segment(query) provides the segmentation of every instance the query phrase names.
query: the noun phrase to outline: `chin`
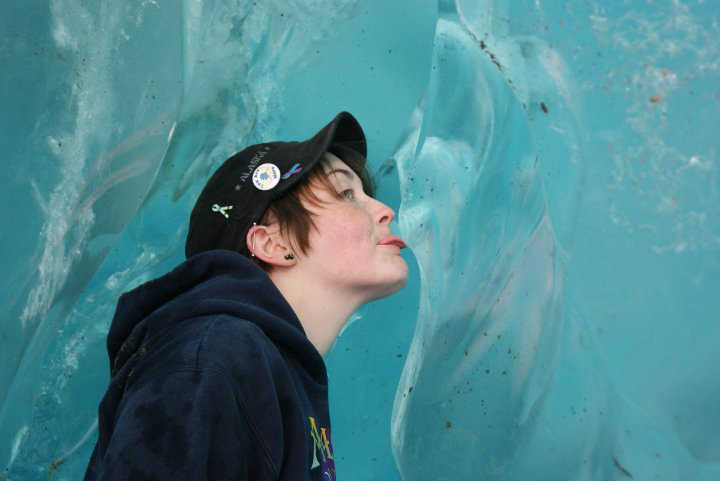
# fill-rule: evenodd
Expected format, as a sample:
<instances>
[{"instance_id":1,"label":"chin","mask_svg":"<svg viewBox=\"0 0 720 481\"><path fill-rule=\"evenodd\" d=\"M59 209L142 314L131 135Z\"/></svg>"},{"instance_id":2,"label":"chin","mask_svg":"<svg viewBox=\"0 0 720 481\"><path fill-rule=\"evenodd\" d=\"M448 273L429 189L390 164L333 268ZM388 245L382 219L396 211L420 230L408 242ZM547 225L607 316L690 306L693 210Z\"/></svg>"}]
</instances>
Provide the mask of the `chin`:
<instances>
[{"instance_id":1,"label":"chin","mask_svg":"<svg viewBox=\"0 0 720 481\"><path fill-rule=\"evenodd\" d=\"M374 299L379 299L387 297L397 292L403 288L406 284L407 280L407 270L405 270L402 275L396 276L396 278L390 282L384 283L383 287L378 294Z\"/></svg>"},{"instance_id":2,"label":"chin","mask_svg":"<svg viewBox=\"0 0 720 481\"><path fill-rule=\"evenodd\" d=\"M396 284L388 295L391 295L399 291L404 288L406 284L407 278L404 278Z\"/></svg>"},{"instance_id":3,"label":"chin","mask_svg":"<svg viewBox=\"0 0 720 481\"><path fill-rule=\"evenodd\" d=\"M396 290L399 290L403 288L407 282L409 270L407 265L403 259L403 269L397 281L398 286Z\"/></svg>"}]
</instances>

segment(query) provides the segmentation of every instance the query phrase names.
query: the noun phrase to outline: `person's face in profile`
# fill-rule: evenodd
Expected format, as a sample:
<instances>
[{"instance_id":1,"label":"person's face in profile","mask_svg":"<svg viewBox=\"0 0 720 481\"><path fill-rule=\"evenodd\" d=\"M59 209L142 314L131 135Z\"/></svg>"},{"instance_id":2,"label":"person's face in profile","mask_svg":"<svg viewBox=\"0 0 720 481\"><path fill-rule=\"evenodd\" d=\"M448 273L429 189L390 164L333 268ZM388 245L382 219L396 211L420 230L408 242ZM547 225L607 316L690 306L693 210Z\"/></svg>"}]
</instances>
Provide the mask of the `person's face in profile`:
<instances>
[{"instance_id":1,"label":"person's face in profile","mask_svg":"<svg viewBox=\"0 0 720 481\"><path fill-rule=\"evenodd\" d=\"M331 155L332 161L327 169L330 181L340 195L341 199L321 188L312 186L314 193L325 202L321 206L305 205L312 213L317 230L311 228L309 234L310 249L303 262L313 273L326 281L359 295L365 302L387 296L401 289L406 283L408 272L407 264L400 254L401 246L394 244L380 245L382 241L394 236L389 225L395 216L393 210L381 202L365 194L361 180L351 168L336 156Z\"/></svg>"}]
</instances>

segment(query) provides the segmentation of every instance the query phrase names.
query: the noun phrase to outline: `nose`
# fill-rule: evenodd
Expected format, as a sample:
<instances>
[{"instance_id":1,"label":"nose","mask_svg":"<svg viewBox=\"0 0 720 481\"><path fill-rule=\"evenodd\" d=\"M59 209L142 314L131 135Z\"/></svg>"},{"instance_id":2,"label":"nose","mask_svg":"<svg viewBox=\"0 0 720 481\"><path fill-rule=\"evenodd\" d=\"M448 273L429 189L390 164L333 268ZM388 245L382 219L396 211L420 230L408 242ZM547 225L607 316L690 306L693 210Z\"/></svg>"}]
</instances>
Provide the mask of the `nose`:
<instances>
[{"instance_id":1,"label":"nose","mask_svg":"<svg viewBox=\"0 0 720 481\"><path fill-rule=\"evenodd\" d=\"M388 206L380 201L374 199L377 204L377 210L375 216L377 220L380 225L385 225L390 223L395 217L395 212Z\"/></svg>"}]
</instances>

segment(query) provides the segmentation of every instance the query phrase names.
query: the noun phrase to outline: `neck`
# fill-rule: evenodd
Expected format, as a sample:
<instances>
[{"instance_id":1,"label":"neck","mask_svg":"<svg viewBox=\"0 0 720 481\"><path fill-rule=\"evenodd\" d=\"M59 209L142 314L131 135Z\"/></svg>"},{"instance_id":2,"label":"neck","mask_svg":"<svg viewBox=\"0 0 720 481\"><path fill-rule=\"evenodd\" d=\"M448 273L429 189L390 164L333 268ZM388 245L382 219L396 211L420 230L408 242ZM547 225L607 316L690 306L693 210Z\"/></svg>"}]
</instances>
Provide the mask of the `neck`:
<instances>
[{"instance_id":1,"label":"neck","mask_svg":"<svg viewBox=\"0 0 720 481\"><path fill-rule=\"evenodd\" d=\"M270 272L269 276L292 308L299 320L309 340L322 356L326 355L340 331L350 317L363 303L358 299L354 299L345 292L340 291L334 286L324 286L316 285L309 290L307 280L298 275L290 269L277 269Z\"/></svg>"}]
</instances>

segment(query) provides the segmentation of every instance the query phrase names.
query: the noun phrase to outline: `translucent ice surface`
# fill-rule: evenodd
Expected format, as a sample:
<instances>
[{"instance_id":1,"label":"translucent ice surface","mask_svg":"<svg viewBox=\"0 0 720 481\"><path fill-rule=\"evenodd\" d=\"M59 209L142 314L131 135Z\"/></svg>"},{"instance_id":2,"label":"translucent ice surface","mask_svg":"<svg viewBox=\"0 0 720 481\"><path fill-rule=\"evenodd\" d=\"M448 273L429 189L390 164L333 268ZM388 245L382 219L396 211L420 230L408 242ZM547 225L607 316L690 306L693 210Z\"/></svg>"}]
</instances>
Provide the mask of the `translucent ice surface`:
<instances>
[{"instance_id":1,"label":"translucent ice surface","mask_svg":"<svg viewBox=\"0 0 720 481\"><path fill-rule=\"evenodd\" d=\"M421 281L418 321L395 401L392 424L393 451L404 479L590 479L717 479L718 446L709 430L699 444L698 429L718 428L717 385L711 374L720 357L709 348L718 341L711 313L713 301L705 299L706 315L683 320L711 338L700 359L680 337L669 339L679 328L677 317L648 318L631 287L621 296L604 298L613 311L633 310L632 329L611 323L600 313L591 313L584 300L596 294L587 278L604 274L604 283L615 283L641 260L629 251L620 254L628 266L614 271L583 268L580 253L606 263L610 255L603 245L614 242L604 237L592 238L578 228L577 204L599 187L609 190L608 177L588 176L595 153L585 149L594 134L614 138L622 132L597 132L579 109L583 93L566 61L575 62L578 54L555 49L544 24L538 37L530 34L543 20L536 5L524 4L524 26L519 7L501 11L481 2L442 2L435 37L432 71L424 103L414 113L405 139L395 155L402 192L401 226L418 259ZM715 399L698 412L658 396L657 383L672 396ZM672 357L675 367L707 381L680 389L689 380L677 377L673 388L663 379L669 367L665 358ZM620 346L609 345L603 337L634 336L631 343L646 359L629 359ZM637 281L635 290L670 281L650 271ZM656 101L648 95L648 113L628 123L652 122ZM652 176L652 166L661 162L666 146L659 146L644 175ZM657 236L644 255L662 256ZM700 249L710 259L717 255L716 241ZM658 141L638 131L632 137L634 143ZM660 230L657 217L644 219L645 229ZM642 372L612 368L630 363L643 365ZM679 172L665 171L675 184L684 183ZM703 217L718 209L702 200ZM647 338L668 337L648 349ZM716 177L705 189L716 197ZM585 48L578 33L574 49ZM645 392L638 392L637 383L647 383ZM538 17L526 22L533 9ZM633 162L621 156L615 162Z\"/></svg>"},{"instance_id":2,"label":"translucent ice surface","mask_svg":"<svg viewBox=\"0 0 720 481\"><path fill-rule=\"evenodd\" d=\"M5 0L0 7L0 145L3 151L0 308L0 480L81 479L97 434L96 408L109 380L105 338L118 295L182 262L188 212L210 173L230 154L255 141L307 138L342 109L352 112L364 126L380 198L399 212L394 228L407 242L411 276L404 291L358 311L327 355L336 466L340 480L712 480L720 479L720 323L720 185L717 128L720 123L720 9L713 1L602 1L368 0L125 0Z\"/></svg>"}]
</instances>

